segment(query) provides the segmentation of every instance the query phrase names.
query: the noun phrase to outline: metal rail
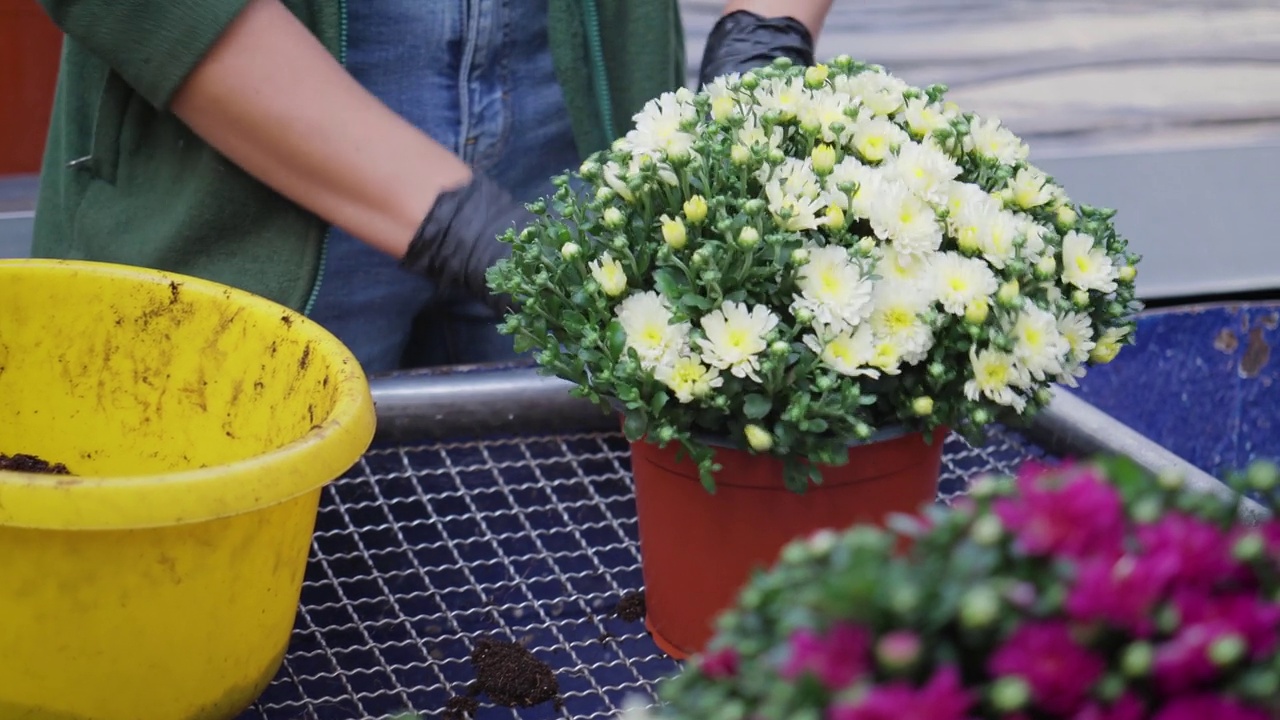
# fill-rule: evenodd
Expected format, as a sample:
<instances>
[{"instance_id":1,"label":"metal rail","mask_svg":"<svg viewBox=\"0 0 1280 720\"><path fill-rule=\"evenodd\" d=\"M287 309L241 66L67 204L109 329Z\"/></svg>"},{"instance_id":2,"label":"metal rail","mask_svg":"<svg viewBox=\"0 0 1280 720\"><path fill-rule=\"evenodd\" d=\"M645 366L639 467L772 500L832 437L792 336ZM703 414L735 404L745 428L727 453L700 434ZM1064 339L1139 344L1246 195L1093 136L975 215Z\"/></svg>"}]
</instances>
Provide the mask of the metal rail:
<instances>
[{"instance_id":1,"label":"metal rail","mask_svg":"<svg viewBox=\"0 0 1280 720\"><path fill-rule=\"evenodd\" d=\"M506 364L411 371L370 378L379 421L378 440L393 442L516 434L614 431L619 429L618 418L569 393L572 384L559 378L542 376L529 364ZM1171 473L1181 476L1189 489L1230 500L1236 496L1226 485L1148 438L1066 390L1055 388L1053 402L1023 431L1032 442L1058 456L1123 455L1154 474ZM1247 497L1241 505L1241 518L1253 523L1270 516L1266 509Z\"/></svg>"}]
</instances>

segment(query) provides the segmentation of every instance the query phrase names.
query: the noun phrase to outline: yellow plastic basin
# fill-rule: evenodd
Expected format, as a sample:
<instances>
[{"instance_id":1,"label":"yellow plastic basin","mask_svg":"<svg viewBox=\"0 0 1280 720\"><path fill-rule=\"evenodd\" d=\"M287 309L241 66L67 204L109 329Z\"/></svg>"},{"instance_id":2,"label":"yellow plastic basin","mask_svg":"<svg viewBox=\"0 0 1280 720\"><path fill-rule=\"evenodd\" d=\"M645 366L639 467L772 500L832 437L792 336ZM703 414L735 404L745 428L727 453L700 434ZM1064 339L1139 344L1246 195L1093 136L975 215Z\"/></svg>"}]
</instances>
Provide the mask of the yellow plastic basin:
<instances>
[{"instance_id":1,"label":"yellow plastic basin","mask_svg":"<svg viewBox=\"0 0 1280 720\"><path fill-rule=\"evenodd\" d=\"M375 418L366 377L349 351L319 326L267 300L223 286L182 276L98 263L20 260L0 262L0 454L27 453L67 465L74 477L0 472L0 720L219 720L235 717L259 696L279 668L293 627L321 490L357 461L372 440Z\"/></svg>"}]
</instances>

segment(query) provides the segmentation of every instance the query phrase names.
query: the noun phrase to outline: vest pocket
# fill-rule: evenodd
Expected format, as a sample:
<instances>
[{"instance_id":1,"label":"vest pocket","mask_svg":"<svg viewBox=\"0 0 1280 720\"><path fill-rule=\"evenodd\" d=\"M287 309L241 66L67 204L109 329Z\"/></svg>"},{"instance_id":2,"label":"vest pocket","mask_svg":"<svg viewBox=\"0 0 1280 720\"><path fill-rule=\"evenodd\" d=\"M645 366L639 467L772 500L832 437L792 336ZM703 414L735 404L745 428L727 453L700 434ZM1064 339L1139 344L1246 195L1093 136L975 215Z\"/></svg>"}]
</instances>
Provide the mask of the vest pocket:
<instances>
[{"instance_id":1,"label":"vest pocket","mask_svg":"<svg viewBox=\"0 0 1280 720\"><path fill-rule=\"evenodd\" d=\"M74 167L81 167L98 179L111 183L115 183L120 157L120 143L126 112L134 90L115 71L108 71L97 105L89 154L70 163Z\"/></svg>"}]
</instances>

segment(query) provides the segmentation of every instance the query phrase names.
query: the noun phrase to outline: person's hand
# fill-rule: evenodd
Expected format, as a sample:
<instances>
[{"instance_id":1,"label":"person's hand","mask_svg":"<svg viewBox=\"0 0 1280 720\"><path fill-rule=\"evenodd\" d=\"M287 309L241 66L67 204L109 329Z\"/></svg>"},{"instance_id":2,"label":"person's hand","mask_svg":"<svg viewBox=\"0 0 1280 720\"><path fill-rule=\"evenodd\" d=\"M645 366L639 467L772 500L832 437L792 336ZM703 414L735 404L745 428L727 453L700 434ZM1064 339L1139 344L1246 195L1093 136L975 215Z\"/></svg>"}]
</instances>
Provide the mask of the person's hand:
<instances>
[{"instance_id":1,"label":"person's hand","mask_svg":"<svg viewBox=\"0 0 1280 720\"><path fill-rule=\"evenodd\" d=\"M735 72L742 73L767 65L777 58L786 56L799 65L812 65L814 61L814 41L812 35L803 23L791 17L766 17L747 10L739 10L722 16L710 32L704 52L699 75L700 86L705 86L717 77Z\"/></svg>"},{"instance_id":2,"label":"person's hand","mask_svg":"<svg viewBox=\"0 0 1280 720\"><path fill-rule=\"evenodd\" d=\"M441 193L419 228L401 261L401 266L447 287L459 288L481 299L502 316L512 305L507 295L495 295L487 288L486 273L490 267L510 256L511 246L498 238L510 229L520 230L535 217L532 213L489 178L476 172L467 185Z\"/></svg>"}]
</instances>

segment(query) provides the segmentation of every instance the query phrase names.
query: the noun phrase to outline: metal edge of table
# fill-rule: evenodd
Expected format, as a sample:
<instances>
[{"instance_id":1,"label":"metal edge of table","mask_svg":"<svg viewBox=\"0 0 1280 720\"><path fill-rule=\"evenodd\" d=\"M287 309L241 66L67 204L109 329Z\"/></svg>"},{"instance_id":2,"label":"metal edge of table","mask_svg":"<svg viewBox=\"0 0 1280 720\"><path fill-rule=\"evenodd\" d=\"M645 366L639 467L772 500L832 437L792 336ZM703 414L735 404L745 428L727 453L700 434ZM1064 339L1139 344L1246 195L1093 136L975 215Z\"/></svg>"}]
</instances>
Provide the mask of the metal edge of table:
<instances>
[{"instance_id":1,"label":"metal edge of table","mask_svg":"<svg viewBox=\"0 0 1280 720\"><path fill-rule=\"evenodd\" d=\"M588 401L571 395L572 384L559 378L540 375L533 366L512 364L404 372L375 376L369 380L378 416L377 440L390 442L523 433L563 433L620 430L618 419ZM1153 474L1172 473L1182 477L1188 488L1230 501L1236 496L1224 483L1063 388L1054 387L1054 400L1022 430L1033 443L1059 456L1117 455L1126 457ZM1268 511L1250 498L1242 500L1241 518L1253 524L1269 516Z\"/></svg>"}]
</instances>

